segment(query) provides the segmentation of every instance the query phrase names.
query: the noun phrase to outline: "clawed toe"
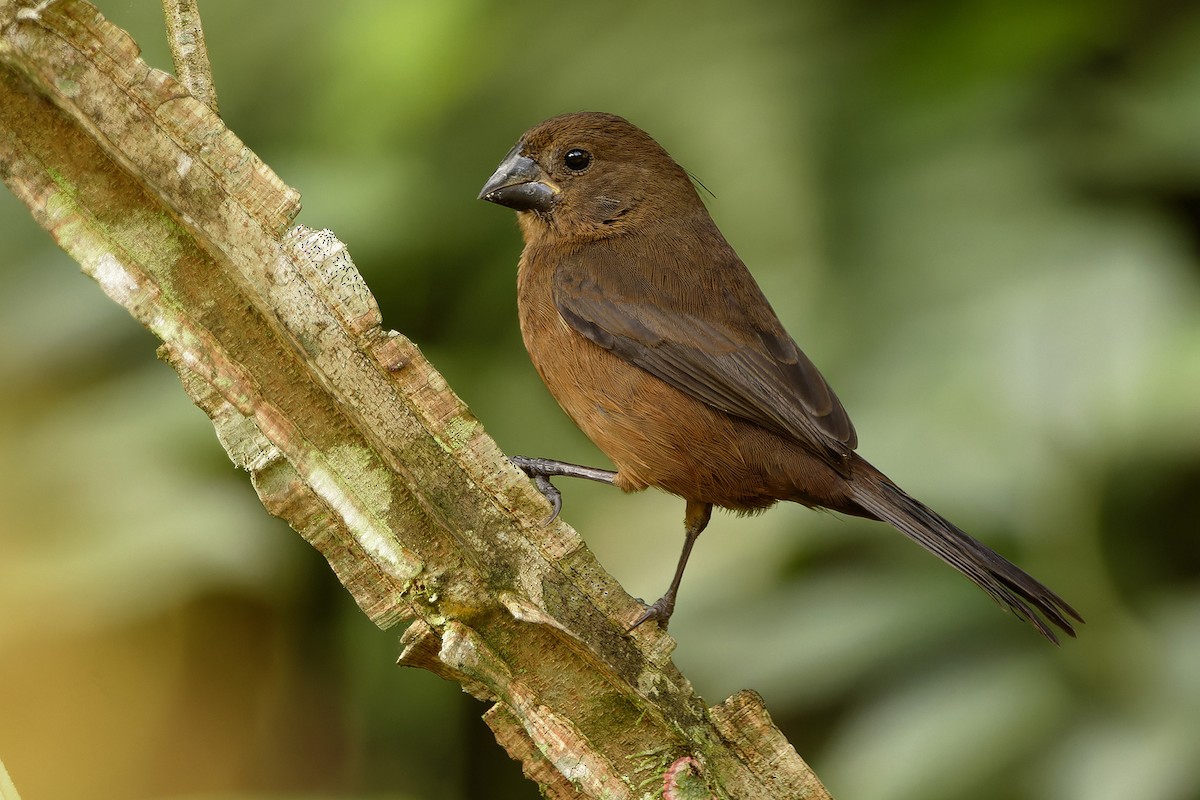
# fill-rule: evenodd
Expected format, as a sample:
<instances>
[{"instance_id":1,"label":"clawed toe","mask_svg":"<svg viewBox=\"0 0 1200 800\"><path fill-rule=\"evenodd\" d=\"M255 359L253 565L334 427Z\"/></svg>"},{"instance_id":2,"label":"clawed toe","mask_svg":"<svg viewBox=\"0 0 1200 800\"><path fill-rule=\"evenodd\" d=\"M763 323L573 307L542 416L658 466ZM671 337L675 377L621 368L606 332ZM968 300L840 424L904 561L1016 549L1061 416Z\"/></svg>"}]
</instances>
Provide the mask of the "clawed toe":
<instances>
[{"instance_id":1,"label":"clawed toe","mask_svg":"<svg viewBox=\"0 0 1200 800\"><path fill-rule=\"evenodd\" d=\"M550 481L548 477L539 474L530 476L537 488L550 504L552 509L551 514L541 522L543 526L548 525L555 521L558 517L562 508L562 500L561 493Z\"/></svg>"},{"instance_id":2,"label":"clawed toe","mask_svg":"<svg viewBox=\"0 0 1200 800\"><path fill-rule=\"evenodd\" d=\"M561 493L551 482L546 472L540 468L539 460L520 456L510 456L509 460L526 474L533 482L535 486L551 506L551 514L541 522L541 525L549 525L557 519L561 511L562 505L562 498Z\"/></svg>"},{"instance_id":3,"label":"clawed toe","mask_svg":"<svg viewBox=\"0 0 1200 800\"><path fill-rule=\"evenodd\" d=\"M665 630L673 613L675 603L673 598L665 596L649 606L627 630L627 634L648 621L655 620L661 629Z\"/></svg>"},{"instance_id":4,"label":"clawed toe","mask_svg":"<svg viewBox=\"0 0 1200 800\"><path fill-rule=\"evenodd\" d=\"M604 483L612 484L616 476L615 472L557 461L549 459L518 456L509 456L509 461L529 476L538 489L551 505L552 513L542 524L547 525L557 519L562 507L562 497L558 489L551 484L550 478L555 476L576 477Z\"/></svg>"}]
</instances>

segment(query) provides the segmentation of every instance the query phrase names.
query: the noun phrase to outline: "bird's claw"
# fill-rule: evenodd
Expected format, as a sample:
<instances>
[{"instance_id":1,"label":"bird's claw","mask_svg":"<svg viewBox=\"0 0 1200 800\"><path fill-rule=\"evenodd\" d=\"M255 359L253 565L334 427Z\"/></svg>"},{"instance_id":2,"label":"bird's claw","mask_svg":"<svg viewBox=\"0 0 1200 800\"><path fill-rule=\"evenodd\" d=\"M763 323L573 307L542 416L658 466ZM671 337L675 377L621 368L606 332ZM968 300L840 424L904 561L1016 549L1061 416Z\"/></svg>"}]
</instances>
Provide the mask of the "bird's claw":
<instances>
[{"instance_id":1,"label":"bird's claw","mask_svg":"<svg viewBox=\"0 0 1200 800\"><path fill-rule=\"evenodd\" d=\"M657 621L660 628L666 630L674 609L674 598L664 596L654 603L648 606L633 624L625 632L630 633L644 623L651 620Z\"/></svg>"},{"instance_id":2,"label":"bird's claw","mask_svg":"<svg viewBox=\"0 0 1200 800\"><path fill-rule=\"evenodd\" d=\"M535 485L551 506L552 510L550 515L541 522L543 526L549 525L557 519L561 511L562 505L562 498L561 493L551 482L549 478L543 475L538 474L530 476Z\"/></svg>"},{"instance_id":3,"label":"bird's claw","mask_svg":"<svg viewBox=\"0 0 1200 800\"><path fill-rule=\"evenodd\" d=\"M562 507L562 498L561 493L551 482L548 476L539 469L536 459L520 456L512 456L508 459L532 480L535 486L551 506L552 513L540 523L544 526L550 524L558 518Z\"/></svg>"}]
</instances>

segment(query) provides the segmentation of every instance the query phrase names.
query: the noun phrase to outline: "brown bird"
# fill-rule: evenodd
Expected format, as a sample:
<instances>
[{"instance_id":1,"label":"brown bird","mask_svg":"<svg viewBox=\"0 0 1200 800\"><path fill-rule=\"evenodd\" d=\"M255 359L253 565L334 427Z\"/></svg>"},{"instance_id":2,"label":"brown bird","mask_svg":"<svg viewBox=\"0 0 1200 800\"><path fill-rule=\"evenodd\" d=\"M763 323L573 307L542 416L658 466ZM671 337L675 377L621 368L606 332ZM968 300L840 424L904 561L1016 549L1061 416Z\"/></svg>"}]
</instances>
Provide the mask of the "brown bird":
<instances>
[{"instance_id":1,"label":"brown bird","mask_svg":"<svg viewBox=\"0 0 1200 800\"><path fill-rule=\"evenodd\" d=\"M751 513L785 500L887 522L962 573L998 602L1057 643L1049 622L1074 637L1070 618L1083 622L1078 613L1049 589L909 495L857 454L855 430L833 390L783 327L753 277L716 227L686 172L646 133L619 116L588 112L553 117L524 133L483 188L479 198L516 209L525 244L518 266L518 309L523 340L536 368L559 405L617 467L616 472L543 459L513 457L550 500L557 516L562 500L549 478L566 475L611 483L628 492L655 487L685 499L685 543L669 590L633 624L655 619L664 627L672 614L686 561L714 506Z\"/></svg>"}]
</instances>

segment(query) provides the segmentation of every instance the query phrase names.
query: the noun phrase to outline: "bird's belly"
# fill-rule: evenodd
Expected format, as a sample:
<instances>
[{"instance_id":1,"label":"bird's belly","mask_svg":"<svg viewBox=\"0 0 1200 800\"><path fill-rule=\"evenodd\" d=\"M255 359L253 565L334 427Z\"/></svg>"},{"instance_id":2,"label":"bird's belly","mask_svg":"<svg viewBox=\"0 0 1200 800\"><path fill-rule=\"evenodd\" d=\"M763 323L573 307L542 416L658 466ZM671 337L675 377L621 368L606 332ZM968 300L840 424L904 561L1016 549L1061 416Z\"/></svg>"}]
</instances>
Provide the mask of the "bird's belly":
<instances>
[{"instance_id":1,"label":"bird's belly","mask_svg":"<svg viewBox=\"0 0 1200 800\"><path fill-rule=\"evenodd\" d=\"M797 472L815 471L811 478L823 483L837 477L828 469L787 441L748 422L718 411L580 336L552 309L538 320L523 315L522 332L533 363L558 404L618 468L617 485L630 492L653 486L691 500L739 510L763 509L780 499L797 499Z\"/></svg>"}]
</instances>

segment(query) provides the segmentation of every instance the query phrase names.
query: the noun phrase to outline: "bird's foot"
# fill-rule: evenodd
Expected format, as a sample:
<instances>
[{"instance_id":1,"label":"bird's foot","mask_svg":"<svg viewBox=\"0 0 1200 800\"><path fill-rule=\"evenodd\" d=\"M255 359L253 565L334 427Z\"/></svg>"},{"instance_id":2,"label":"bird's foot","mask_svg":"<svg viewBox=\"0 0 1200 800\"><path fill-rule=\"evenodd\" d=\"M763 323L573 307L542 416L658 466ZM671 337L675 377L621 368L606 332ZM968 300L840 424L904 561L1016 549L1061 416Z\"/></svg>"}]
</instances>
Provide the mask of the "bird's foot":
<instances>
[{"instance_id":1,"label":"bird's foot","mask_svg":"<svg viewBox=\"0 0 1200 800\"><path fill-rule=\"evenodd\" d=\"M669 593L648 607L627 630L627 634L648 621L655 620L661 629L665 630L673 613L675 605L675 597Z\"/></svg>"},{"instance_id":2,"label":"bird's foot","mask_svg":"<svg viewBox=\"0 0 1200 800\"><path fill-rule=\"evenodd\" d=\"M561 493L550 481L551 477L560 476L584 478L599 482L612 484L616 476L616 472L588 467L550 459L519 456L510 456L509 461L528 475L538 489L551 505L552 513L542 524L547 525L553 522L558 516L562 507Z\"/></svg>"},{"instance_id":3,"label":"bird's foot","mask_svg":"<svg viewBox=\"0 0 1200 800\"><path fill-rule=\"evenodd\" d=\"M531 458L522 456L510 456L509 460L526 474L533 482L535 486L551 506L551 513L541 524L548 525L555 521L561 512L562 504L561 492L551 483L550 476L542 463L544 459Z\"/></svg>"}]
</instances>

